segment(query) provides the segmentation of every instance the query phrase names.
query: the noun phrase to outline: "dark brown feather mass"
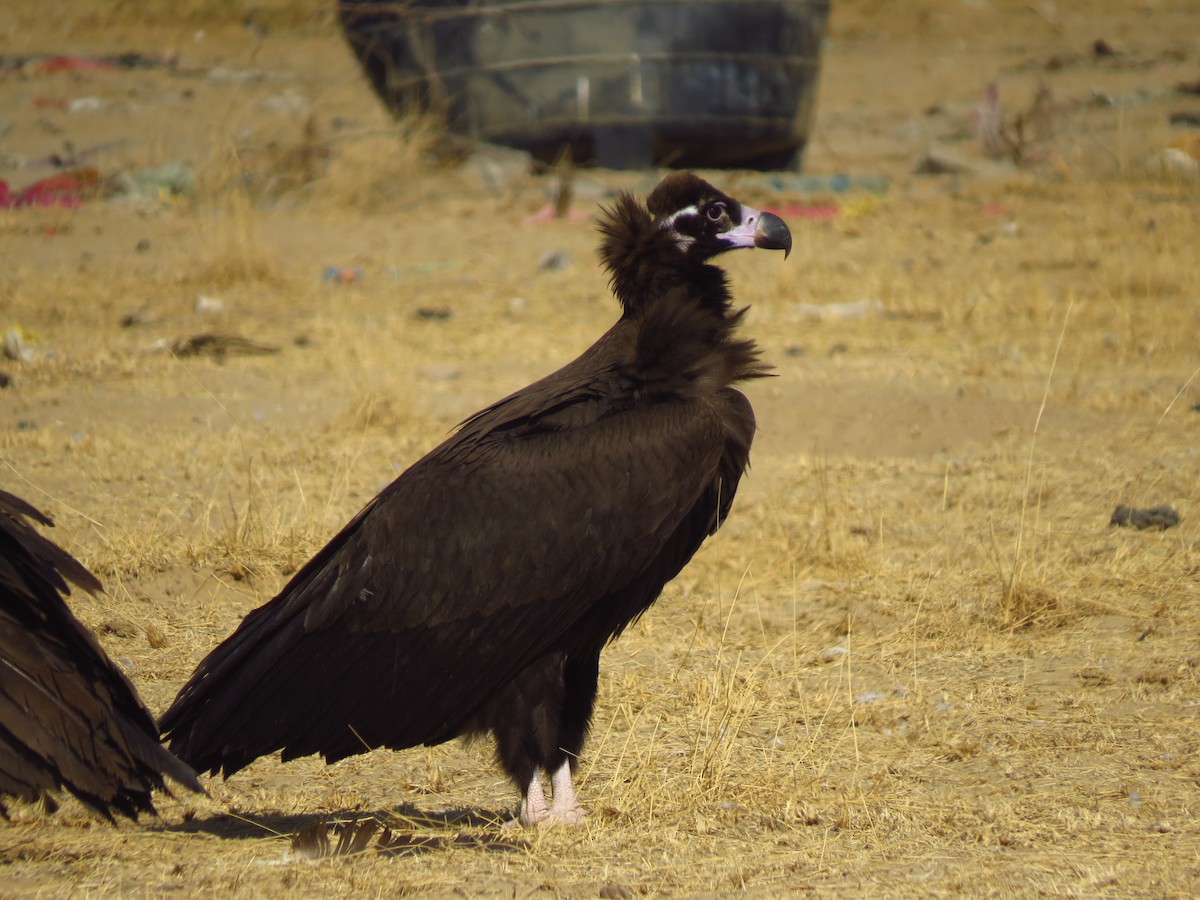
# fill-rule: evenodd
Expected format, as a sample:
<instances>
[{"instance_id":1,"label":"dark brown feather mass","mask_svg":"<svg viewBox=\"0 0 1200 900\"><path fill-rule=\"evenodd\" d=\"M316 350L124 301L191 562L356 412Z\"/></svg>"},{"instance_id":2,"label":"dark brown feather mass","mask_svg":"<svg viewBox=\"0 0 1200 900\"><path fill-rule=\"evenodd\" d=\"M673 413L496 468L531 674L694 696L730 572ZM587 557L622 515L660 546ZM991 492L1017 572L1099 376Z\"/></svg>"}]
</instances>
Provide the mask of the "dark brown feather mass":
<instances>
[{"instance_id":1,"label":"dark brown feather mass","mask_svg":"<svg viewBox=\"0 0 1200 900\"><path fill-rule=\"evenodd\" d=\"M753 342L733 336L743 314L732 311L725 275L705 260L722 249L712 224L668 215L719 199L727 230L741 222L741 207L695 176L673 176L651 195L649 208L622 194L601 221L601 255L624 313L608 332L571 364L480 411L380 493L268 603L250 613L237 630L202 662L159 723L173 750L198 769L231 774L262 755L282 750L284 760L318 752L331 761L378 746L402 748L489 730L496 735L500 762L522 788L541 770L551 772L581 751L594 700L600 650L648 607L727 515L748 457L755 426L750 404L732 385L765 374Z\"/></svg>"},{"instance_id":2,"label":"dark brown feather mass","mask_svg":"<svg viewBox=\"0 0 1200 900\"><path fill-rule=\"evenodd\" d=\"M115 812L134 819L141 812L154 812L150 791L163 787L165 775L194 790L202 790L193 772L160 746L154 720L121 670L108 658L91 632L74 617L62 598L70 593L68 581L92 593L102 591L100 581L72 556L36 531L28 520L50 527L50 518L16 496L0 490L0 796L52 802L51 792L64 788L110 821Z\"/></svg>"}]
</instances>

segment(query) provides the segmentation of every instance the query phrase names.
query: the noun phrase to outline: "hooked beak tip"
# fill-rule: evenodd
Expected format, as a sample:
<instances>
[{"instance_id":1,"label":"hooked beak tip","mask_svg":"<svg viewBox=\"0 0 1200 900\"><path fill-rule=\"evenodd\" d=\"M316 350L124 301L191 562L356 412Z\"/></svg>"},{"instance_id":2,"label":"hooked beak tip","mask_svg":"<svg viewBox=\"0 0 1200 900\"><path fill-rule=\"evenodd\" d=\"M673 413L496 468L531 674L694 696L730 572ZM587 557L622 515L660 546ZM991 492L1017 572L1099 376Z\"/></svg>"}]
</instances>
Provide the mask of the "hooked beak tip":
<instances>
[{"instance_id":1,"label":"hooked beak tip","mask_svg":"<svg viewBox=\"0 0 1200 900\"><path fill-rule=\"evenodd\" d=\"M790 232L785 222L773 213L761 212L755 232L754 246L763 249L782 249L787 259L792 247L792 240Z\"/></svg>"}]
</instances>

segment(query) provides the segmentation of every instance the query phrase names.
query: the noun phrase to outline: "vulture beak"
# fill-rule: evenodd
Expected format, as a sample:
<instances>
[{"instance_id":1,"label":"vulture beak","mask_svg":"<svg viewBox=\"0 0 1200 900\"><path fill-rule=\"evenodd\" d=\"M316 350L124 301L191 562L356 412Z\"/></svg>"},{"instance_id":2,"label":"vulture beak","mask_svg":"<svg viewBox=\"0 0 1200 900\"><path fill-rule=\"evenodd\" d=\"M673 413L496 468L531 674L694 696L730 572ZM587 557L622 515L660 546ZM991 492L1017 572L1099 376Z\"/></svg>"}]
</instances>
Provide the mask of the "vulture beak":
<instances>
[{"instance_id":1,"label":"vulture beak","mask_svg":"<svg viewBox=\"0 0 1200 900\"><path fill-rule=\"evenodd\" d=\"M779 217L771 213L759 211L742 205L742 223L721 235L720 239L726 242L733 248L782 249L787 257L792 246L791 234L785 222Z\"/></svg>"},{"instance_id":2,"label":"vulture beak","mask_svg":"<svg viewBox=\"0 0 1200 900\"><path fill-rule=\"evenodd\" d=\"M786 259L790 252L792 245L792 240L789 228L781 218L769 212L760 212L758 216L758 222L754 234L754 247L768 249L783 249Z\"/></svg>"}]
</instances>

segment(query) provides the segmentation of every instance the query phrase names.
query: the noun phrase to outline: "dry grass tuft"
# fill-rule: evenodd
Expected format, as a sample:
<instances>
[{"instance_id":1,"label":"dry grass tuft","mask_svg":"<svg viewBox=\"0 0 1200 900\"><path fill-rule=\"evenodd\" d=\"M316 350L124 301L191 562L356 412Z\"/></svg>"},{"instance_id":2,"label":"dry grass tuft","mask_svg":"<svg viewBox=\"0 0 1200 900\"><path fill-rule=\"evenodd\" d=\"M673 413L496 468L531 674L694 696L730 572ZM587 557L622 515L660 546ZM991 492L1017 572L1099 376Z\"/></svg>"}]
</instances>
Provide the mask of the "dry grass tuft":
<instances>
[{"instance_id":1,"label":"dry grass tuft","mask_svg":"<svg viewBox=\"0 0 1200 900\"><path fill-rule=\"evenodd\" d=\"M438 167L435 151L444 137L444 131L430 118L414 114L401 120L385 132L351 135L339 142L320 191L321 202L339 208L354 208L369 214L387 210L404 209L414 198L426 195L428 178Z\"/></svg>"},{"instance_id":2,"label":"dry grass tuft","mask_svg":"<svg viewBox=\"0 0 1200 900\"><path fill-rule=\"evenodd\" d=\"M219 154L206 172L200 187L196 213L198 236L195 253L183 277L186 281L212 289L225 289L249 282L280 283L280 271L277 259L264 243L256 208L243 181L243 171L238 154L231 149Z\"/></svg>"},{"instance_id":3,"label":"dry grass tuft","mask_svg":"<svg viewBox=\"0 0 1200 900\"><path fill-rule=\"evenodd\" d=\"M1014 630L1029 628L1058 628L1066 624L1072 613L1068 606L1060 596L1044 587L1016 584L1006 591L1001 601L1002 619L1004 627Z\"/></svg>"}]
</instances>

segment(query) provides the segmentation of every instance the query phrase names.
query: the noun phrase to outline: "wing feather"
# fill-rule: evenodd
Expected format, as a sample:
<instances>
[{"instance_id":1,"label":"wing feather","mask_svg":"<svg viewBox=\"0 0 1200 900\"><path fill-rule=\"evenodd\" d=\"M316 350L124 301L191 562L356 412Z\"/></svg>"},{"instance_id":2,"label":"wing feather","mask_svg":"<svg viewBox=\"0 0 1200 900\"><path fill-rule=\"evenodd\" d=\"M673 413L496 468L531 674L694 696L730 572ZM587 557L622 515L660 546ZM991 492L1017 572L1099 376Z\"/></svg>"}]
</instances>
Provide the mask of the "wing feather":
<instances>
[{"instance_id":1,"label":"wing feather","mask_svg":"<svg viewBox=\"0 0 1200 900\"><path fill-rule=\"evenodd\" d=\"M472 418L460 433L419 461L373 500L267 604L251 613L235 633L204 660L159 724L178 754L198 768L231 773L261 755L282 749L286 759L319 751L331 760L378 745L399 748L448 739L503 684L540 655L567 642L580 621L608 628L594 606L639 580L719 479L726 423L709 400L614 405L593 399L602 389L569 380L569 396L537 396L540 383ZM683 561L707 531L714 511L705 509L699 529Z\"/></svg>"},{"instance_id":2,"label":"wing feather","mask_svg":"<svg viewBox=\"0 0 1200 900\"><path fill-rule=\"evenodd\" d=\"M62 597L70 592L69 581L93 593L102 589L99 580L65 551L34 530L27 520L51 526L50 519L21 499L0 490L0 793L32 800L63 787L104 816L120 813L134 819L140 811L152 812L151 790L163 787L166 775L194 790L201 790L193 772L159 745L154 722L125 675L110 661L91 632L73 616Z\"/></svg>"}]
</instances>

